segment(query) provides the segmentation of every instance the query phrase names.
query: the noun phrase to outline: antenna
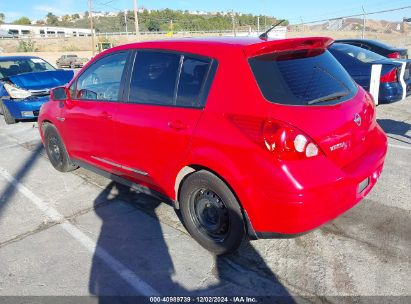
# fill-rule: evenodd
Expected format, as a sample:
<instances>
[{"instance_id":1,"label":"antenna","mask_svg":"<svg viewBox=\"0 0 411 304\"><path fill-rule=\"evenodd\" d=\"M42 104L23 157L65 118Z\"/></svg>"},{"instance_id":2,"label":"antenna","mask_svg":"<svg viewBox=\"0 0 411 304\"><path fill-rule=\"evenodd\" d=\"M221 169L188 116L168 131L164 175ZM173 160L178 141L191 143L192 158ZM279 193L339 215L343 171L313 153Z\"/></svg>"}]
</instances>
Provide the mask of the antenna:
<instances>
[{"instance_id":1,"label":"antenna","mask_svg":"<svg viewBox=\"0 0 411 304\"><path fill-rule=\"evenodd\" d=\"M275 24L270 27L270 28L260 35L259 34L259 38L263 40L267 40L268 38L268 33L276 27L278 26L286 20L283 19L281 20Z\"/></svg>"}]
</instances>

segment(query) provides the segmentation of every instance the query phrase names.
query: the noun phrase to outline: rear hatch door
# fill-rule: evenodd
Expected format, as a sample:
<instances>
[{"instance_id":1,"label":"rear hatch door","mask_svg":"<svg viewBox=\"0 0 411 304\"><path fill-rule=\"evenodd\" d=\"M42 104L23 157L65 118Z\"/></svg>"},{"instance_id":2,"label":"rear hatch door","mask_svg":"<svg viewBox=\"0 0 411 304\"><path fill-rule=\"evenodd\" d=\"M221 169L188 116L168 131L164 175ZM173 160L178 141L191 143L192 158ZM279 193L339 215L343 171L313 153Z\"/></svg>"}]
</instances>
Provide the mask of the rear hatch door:
<instances>
[{"instance_id":1,"label":"rear hatch door","mask_svg":"<svg viewBox=\"0 0 411 304\"><path fill-rule=\"evenodd\" d=\"M298 128L313 139L319 146L326 156L330 158L338 167L344 167L365 153L370 143L368 136L373 128L376 128L375 109L371 98L356 84L345 70L339 63L326 49L327 43L318 44L313 48L294 49L291 47L287 50L273 51L248 58L250 65L261 92L267 101L266 112L271 117L288 123Z\"/></svg>"}]
</instances>

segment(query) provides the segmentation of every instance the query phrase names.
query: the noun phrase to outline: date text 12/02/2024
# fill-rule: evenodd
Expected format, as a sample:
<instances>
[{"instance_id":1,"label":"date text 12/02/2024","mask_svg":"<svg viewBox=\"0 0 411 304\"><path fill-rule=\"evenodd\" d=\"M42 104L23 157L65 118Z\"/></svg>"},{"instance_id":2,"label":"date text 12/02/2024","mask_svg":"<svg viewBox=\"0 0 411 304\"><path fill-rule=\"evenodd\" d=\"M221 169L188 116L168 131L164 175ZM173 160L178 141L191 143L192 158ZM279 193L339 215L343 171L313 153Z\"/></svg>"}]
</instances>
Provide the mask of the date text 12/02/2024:
<instances>
[{"instance_id":1,"label":"date text 12/02/2024","mask_svg":"<svg viewBox=\"0 0 411 304\"><path fill-rule=\"evenodd\" d=\"M240 296L229 297L197 296L196 297L184 296L180 297L174 296L170 297L150 297L149 299L150 303L257 303L258 301L256 297Z\"/></svg>"}]
</instances>

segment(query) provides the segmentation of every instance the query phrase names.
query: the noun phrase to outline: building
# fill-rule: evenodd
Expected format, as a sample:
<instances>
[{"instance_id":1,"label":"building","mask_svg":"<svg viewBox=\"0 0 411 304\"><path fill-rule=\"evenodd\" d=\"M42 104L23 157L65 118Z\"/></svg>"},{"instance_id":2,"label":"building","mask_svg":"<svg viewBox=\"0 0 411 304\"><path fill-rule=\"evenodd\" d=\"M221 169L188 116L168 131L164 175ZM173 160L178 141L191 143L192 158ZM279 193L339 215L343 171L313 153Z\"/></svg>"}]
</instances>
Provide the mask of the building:
<instances>
[{"instance_id":1,"label":"building","mask_svg":"<svg viewBox=\"0 0 411 304\"><path fill-rule=\"evenodd\" d=\"M2 32L6 32L14 36L39 38L44 37L78 37L91 36L91 30L89 29L76 28L56 27L44 25L26 25L4 24L0 24L0 29Z\"/></svg>"}]
</instances>

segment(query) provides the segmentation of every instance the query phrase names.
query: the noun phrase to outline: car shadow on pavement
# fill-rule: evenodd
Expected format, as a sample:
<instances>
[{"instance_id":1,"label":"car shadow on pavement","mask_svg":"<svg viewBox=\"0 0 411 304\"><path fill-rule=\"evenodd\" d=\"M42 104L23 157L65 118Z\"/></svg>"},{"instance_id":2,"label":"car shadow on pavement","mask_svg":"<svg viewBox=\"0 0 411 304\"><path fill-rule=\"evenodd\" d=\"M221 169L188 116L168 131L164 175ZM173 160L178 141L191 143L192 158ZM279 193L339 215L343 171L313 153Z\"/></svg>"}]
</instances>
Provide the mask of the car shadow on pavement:
<instances>
[{"instance_id":1,"label":"car shadow on pavement","mask_svg":"<svg viewBox=\"0 0 411 304\"><path fill-rule=\"evenodd\" d=\"M230 256L216 256L210 259L210 255L205 250L198 246L191 246L184 242L185 234L161 223L155 211L162 202L158 199L138 192L122 185L112 182L98 196L95 201L95 212L102 222L96 248L101 248L137 277L154 288L163 296L257 296L261 292L266 298L259 298L259 303L295 303L291 295L265 263L264 259L250 244L245 243L238 252ZM114 271L95 253L93 259L90 273L89 292L98 298L100 303L134 303L138 302L137 296L141 295L138 290L132 288L119 274ZM213 269L207 276L211 276L210 283L206 283L197 288L189 288L179 283L175 276L176 271L172 260L179 259L180 270L195 278L202 274L198 269ZM249 265L241 265L241 256L251 257L252 261ZM198 284L185 278L185 284ZM167 243L173 248L173 259L170 253L170 249ZM177 246L174 241L183 243Z\"/></svg>"},{"instance_id":2,"label":"car shadow on pavement","mask_svg":"<svg viewBox=\"0 0 411 304\"><path fill-rule=\"evenodd\" d=\"M408 122L394 120L390 119L377 119L378 124L380 125L387 135L387 136L396 140L399 141L406 143L411 144L411 140L411 136L407 134L411 131L411 124L407 123ZM390 135L398 135L406 139L410 140L410 141L403 140L396 138L388 136Z\"/></svg>"},{"instance_id":3,"label":"car shadow on pavement","mask_svg":"<svg viewBox=\"0 0 411 304\"><path fill-rule=\"evenodd\" d=\"M44 149L42 144L40 142L34 149L30 156L23 164L16 173L9 172L13 175L14 180L17 182L22 182L22 181L36 163ZM11 201L17 190L16 191L15 183L9 182L7 186L0 194L0 214L7 203ZM0 168L1 170L1 165Z\"/></svg>"}]
</instances>

